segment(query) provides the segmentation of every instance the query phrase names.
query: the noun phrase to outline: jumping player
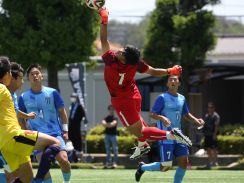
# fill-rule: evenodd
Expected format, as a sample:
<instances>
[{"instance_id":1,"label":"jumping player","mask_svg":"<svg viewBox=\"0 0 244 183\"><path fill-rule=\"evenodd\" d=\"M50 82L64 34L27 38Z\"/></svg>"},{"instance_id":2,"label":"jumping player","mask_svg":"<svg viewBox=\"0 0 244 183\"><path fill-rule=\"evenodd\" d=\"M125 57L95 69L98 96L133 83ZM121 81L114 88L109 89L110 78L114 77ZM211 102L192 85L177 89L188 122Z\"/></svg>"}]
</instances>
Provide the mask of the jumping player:
<instances>
[{"instance_id":1,"label":"jumping player","mask_svg":"<svg viewBox=\"0 0 244 183\"><path fill-rule=\"evenodd\" d=\"M191 146L191 141L186 137L177 129L172 129L171 132L158 129L154 127L148 127L147 123L143 119L140 114L141 106L141 96L134 79L136 72L144 73L160 77L171 74L175 74L179 75L183 69L179 66L175 66L171 68L166 69L154 68L145 63L140 57L140 51L133 46L126 46L120 50L115 52L110 49L109 43L107 39L107 34L108 12L105 8L101 8L99 12L101 19L100 32L100 36L102 48L102 58L105 64L104 73L104 78L108 89L111 96L111 102L124 126L133 134L137 136L139 141L137 146L133 154L130 158L135 159L148 152L150 148L146 140L163 140L168 139L177 140L190 146Z\"/></svg>"},{"instance_id":2,"label":"jumping player","mask_svg":"<svg viewBox=\"0 0 244 183\"><path fill-rule=\"evenodd\" d=\"M2 160L5 171L9 174L11 174L10 177L15 177L17 178L11 182L16 183L30 183L31 181L37 183L41 183L45 175L50 168L52 160L60 151L59 144L58 140L55 138L36 131L22 130L17 120L13 102L9 90L5 87L10 84L11 80L11 67L10 62L8 57L0 56L0 122L0 149L2 156ZM35 179L33 180L33 175L30 157L31 154L34 149L37 150L43 150L44 152Z\"/></svg>"},{"instance_id":3,"label":"jumping player","mask_svg":"<svg viewBox=\"0 0 244 183\"><path fill-rule=\"evenodd\" d=\"M167 83L168 91L158 96L152 108L151 113L151 117L157 120L157 128L164 130L169 130L176 127L181 129L181 120L183 116L185 120L195 123L199 126L205 125L203 119L194 117L189 111L187 105L186 100L184 96L178 93L178 88L180 85L180 76L173 75L168 77ZM142 175L145 171L167 171L172 165L173 157L177 158L178 167L175 174L174 179L174 183L181 183L185 174L186 169L188 161L188 153L189 155L188 149L186 145L172 140L165 140L163 141L159 141L160 153L160 162L156 162L149 164L140 163L137 171L135 175L136 181L139 182Z\"/></svg>"}]
</instances>

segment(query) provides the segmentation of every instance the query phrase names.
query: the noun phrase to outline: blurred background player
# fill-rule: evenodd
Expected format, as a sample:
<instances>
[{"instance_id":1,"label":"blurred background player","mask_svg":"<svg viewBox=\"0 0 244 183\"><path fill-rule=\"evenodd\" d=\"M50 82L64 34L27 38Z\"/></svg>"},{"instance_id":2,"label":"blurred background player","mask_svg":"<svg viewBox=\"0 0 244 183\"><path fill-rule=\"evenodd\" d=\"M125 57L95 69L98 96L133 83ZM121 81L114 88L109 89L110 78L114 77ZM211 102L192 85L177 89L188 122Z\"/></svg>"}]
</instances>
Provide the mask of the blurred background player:
<instances>
[{"instance_id":1,"label":"blurred background player","mask_svg":"<svg viewBox=\"0 0 244 183\"><path fill-rule=\"evenodd\" d=\"M194 117L189 111L186 101L185 97L177 92L180 85L180 76L175 75L168 76L167 84L168 90L164 93L158 96L152 108L150 116L157 121L157 128L164 130L170 130L173 128L177 128L181 129L181 121L182 117L187 121L192 122L198 125L198 126L202 126L204 123L203 119ZM139 181L142 174L146 171L167 171L172 165L174 156L177 160L178 167L175 174L174 179L174 183L181 183L183 178L184 177L188 162L188 157L189 153L187 145L181 143L174 140L165 140L163 141L159 141L160 151L160 162L156 162L149 164L140 163L137 171L135 177L137 182Z\"/></svg>"},{"instance_id":2,"label":"blurred background player","mask_svg":"<svg viewBox=\"0 0 244 183\"><path fill-rule=\"evenodd\" d=\"M204 138L204 144L207 151L208 157L208 163L206 166L206 168L210 168L213 166L218 166L217 157L218 152L217 149L217 136L219 128L220 121L220 117L218 113L215 110L215 106L213 102L208 102L207 108L207 112L204 117L205 124L203 128Z\"/></svg>"},{"instance_id":3,"label":"blurred background player","mask_svg":"<svg viewBox=\"0 0 244 183\"><path fill-rule=\"evenodd\" d=\"M117 132L117 128L118 120L116 116L115 118L114 110L112 105L109 105L108 108L108 115L102 120L102 124L105 128L105 138L104 138L106 153L106 159L105 168L109 168L112 164L112 168L116 168L117 167L118 157L118 151ZM111 151L111 147L113 150L113 160L112 162Z\"/></svg>"},{"instance_id":4,"label":"blurred background player","mask_svg":"<svg viewBox=\"0 0 244 183\"><path fill-rule=\"evenodd\" d=\"M29 119L28 124L32 130L37 130L41 132L52 136L58 139L60 143L60 149L61 151L57 154L56 159L58 161L62 171L64 183L68 183L70 181L71 171L70 165L65 147L65 143L68 139L68 119L64 105L64 102L58 91L52 88L46 87L42 85L43 75L41 66L37 64L33 64L28 67L27 72L27 77L30 82L31 88L20 95L19 100L19 107L21 111L28 113L32 111L36 113L37 115L35 119ZM45 183L52 182L49 171L45 178ZM43 152L36 152L36 156L38 160L40 160ZM62 125L63 128L61 128L61 123Z\"/></svg>"},{"instance_id":5,"label":"blurred background player","mask_svg":"<svg viewBox=\"0 0 244 183\"><path fill-rule=\"evenodd\" d=\"M78 96L76 93L73 93L70 97L70 105L69 110L70 108L69 117L69 129L68 134L69 138L74 146L75 152L73 156L73 161L76 162L80 161L82 157L83 152L82 145L83 144L82 139L83 141L81 134L81 123L84 122L86 126L87 122L85 112L85 111L81 104L80 103Z\"/></svg>"},{"instance_id":6,"label":"blurred background player","mask_svg":"<svg viewBox=\"0 0 244 183\"><path fill-rule=\"evenodd\" d=\"M32 181L36 183L41 183L45 175L50 168L51 162L55 156L59 153L60 149L58 140L55 138L45 134L36 131L22 130L19 124L17 119L16 114L10 92L6 87L10 84L12 76L11 75L11 67L10 62L8 57L0 56L0 122L0 148L4 169L10 177L16 177L16 179L11 181L14 183L22 183L20 182L29 183ZM36 176L34 181L33 179L33 174L32 167L30 159L31 154L34 149L37 150L44 150L43 155Z\"/></svg>"},{"instance_id":7,"label":"blurred background player","mask_svg":"<svg viewBox=\"0 0 244 183\"><path fill-rule=\"evenodd\" d=\"M104 77L106 84L111 96L111 102L119 117L125 127L133 134L137 136L139 141L137 146L133 154L130 158L135 159L148 152L150 148L146 140L160 140L171 139L173 140L177 139L186 144L191 145L190 140L186 137L178 130L173 128L171 132L167 132L154 127L148 127L146 122L143 119L140 114L141 106L141 96L134 79L136 72L149 74L149 75L161 77L168 74L180 74L183 69L179 66L175 66L171 68L166 69L154 68L145 63L140 57L140 51L136 48L132 46L126 46L120 50L115 52L110 49L110 45L107 39L108 12L105 8L101 8L99 12L101 19L100 32L100 36L102 48L102 58L104 62L105 66L104 71Z\"/></svg>"}]
</instances>

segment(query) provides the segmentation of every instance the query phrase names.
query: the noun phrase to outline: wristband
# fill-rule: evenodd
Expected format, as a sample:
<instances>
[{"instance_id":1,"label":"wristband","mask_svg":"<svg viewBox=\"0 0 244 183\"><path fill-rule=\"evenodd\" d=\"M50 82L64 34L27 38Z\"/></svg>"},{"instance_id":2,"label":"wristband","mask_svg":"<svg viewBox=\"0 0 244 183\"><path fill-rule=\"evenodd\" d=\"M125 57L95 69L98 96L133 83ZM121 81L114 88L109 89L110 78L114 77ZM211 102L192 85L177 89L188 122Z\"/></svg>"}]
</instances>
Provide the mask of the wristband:
<instances>
[{"instance_id":1,"label":"wristband","mask_svg":"<svg viewBox=\"0 0 244 183\"><path fill-rule=\"evenodd\" d=\"M63 131L68 132L68 124L63 124L62 127L63 127Z\"/></svg>"}]
</instances>

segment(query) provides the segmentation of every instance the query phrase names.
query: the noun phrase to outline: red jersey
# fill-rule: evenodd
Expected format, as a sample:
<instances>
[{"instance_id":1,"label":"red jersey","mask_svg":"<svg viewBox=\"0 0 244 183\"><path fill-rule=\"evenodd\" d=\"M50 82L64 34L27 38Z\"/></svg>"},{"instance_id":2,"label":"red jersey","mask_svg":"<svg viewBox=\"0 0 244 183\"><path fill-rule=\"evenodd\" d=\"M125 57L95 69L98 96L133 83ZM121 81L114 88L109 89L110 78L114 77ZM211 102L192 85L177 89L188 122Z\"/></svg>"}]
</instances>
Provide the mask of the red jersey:
<instances>
[{"instance_id":1,"label":"red jersey","mask_svg":"<svg viewBox=\"0 0 244 183\"><path fill-rule=\"evenodd\" d=\"M135 77L136 72L142 73L146 72L149 68L149 64L148 66L144 61L140 60L137 64L133 65L129 64L124 64L119 61L115 55L115 52L114 52L110 50L108 51L102 55L102 58L105 64L104 75L104 79L110 93L111 97L132 97L139 94L140 95L139 91L136 85L134 77Z\"/></svg>"}]
</instances>

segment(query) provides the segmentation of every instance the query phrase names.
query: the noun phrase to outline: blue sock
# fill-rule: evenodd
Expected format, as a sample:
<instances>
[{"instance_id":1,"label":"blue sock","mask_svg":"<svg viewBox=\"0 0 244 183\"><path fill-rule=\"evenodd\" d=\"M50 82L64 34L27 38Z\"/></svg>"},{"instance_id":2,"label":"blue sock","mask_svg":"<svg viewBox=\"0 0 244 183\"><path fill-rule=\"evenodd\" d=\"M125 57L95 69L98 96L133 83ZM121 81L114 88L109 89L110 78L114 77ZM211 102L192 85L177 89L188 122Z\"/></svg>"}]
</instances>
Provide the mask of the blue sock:
<instances>
[{"instance_id":1,"label":"blue sock","mask_svg":"<svg viewBox=\"0 0 244 183\"><path fill-rule=\"evenodd\" d=\"M72 172L67 172L69 173L62 172L64 181L68 181L66 182L70 181L71 173Z\"/></svg>"},{"instance_id":2,"label":"blue sock","mask_svg":"<svg viewBox=\"0 0 244 183\"><path fill-rule=\"evenodd\" d=\"M162 163L158 162L153 162L155 163L146 164L141 166L141 170L146 171L160 171L160 164Z\"/></svg>"},{"instance_id":3,"label":"blue sock","mask_svg":"<svg viewBox=\"0 0 244 183\"><path fill-rule=\"evenodd\" d=\"M3 183L7 183L6 178L6 177L5 173L0 173L0 182Z\"/></svg>"},{"instance_id":4,"label":"blue sock","mask_svg":"<svg viewBox=\"0 0 244 183\"><path fill-rule=\"evenodd\" d=\"M184 177L186 171L187 170L179 167L176 169L176 170L174 178L174 183L181 183Z\"/></svg>"},{"instance_id":5,"label":"blue sock","mask_svg":"<svg viewBox=\"0 0 244 183\"><path fill-rule=\"evenodd\" d=\"M38 170L36 175L35 180L43 179L41 180L43 180L46 174L49 170L51 166L52 161L55 160L56 155L60 152L60 147L56 146L48 146L44 151L42 155Z\"/></svg>"},{"instance_id":6,"label":"blue sock","mask_svg":"<svg viewBox=\"0 0 244 183\"><path fill-rule=\"evenodd\" d=\"M44 179L43 183L52 183L52 178L50 178L45 180Z\"/></svg>"}]
</instances>

